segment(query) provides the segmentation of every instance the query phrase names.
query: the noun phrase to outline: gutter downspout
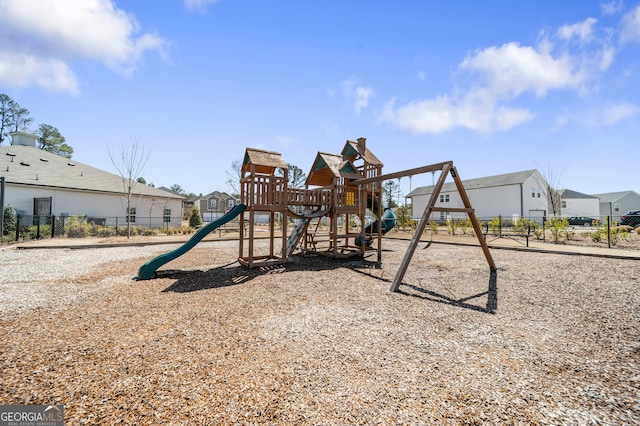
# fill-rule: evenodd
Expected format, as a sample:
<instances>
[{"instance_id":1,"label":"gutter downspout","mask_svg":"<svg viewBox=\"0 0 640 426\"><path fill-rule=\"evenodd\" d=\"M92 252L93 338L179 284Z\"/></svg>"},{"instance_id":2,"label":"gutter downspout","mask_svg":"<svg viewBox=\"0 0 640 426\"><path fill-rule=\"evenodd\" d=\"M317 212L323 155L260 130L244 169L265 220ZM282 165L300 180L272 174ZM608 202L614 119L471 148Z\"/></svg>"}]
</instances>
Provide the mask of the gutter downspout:
<instances>
[{"instance_id":1,"label":"gutter downspout","mask_svg":"<svg viewBox=\"0 0 640 426\"><path fill-rule=\"evenodd\" d=\"M520 185L520 215L523 219L524 217L524 210L523 191L523 183L518 184Z\"/></svg>"}]
</instances>

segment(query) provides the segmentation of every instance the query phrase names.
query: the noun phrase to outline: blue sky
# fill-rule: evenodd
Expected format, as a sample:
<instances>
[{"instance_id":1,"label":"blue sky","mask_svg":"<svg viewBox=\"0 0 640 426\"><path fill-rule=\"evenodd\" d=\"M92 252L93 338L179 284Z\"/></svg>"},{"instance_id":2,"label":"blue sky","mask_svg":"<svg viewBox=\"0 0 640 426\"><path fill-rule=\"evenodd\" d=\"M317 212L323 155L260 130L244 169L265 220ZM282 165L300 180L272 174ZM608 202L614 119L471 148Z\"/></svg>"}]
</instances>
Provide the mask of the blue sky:
<instances>
[{"instance_id":1,"label":"blue sky","mask_svg":"<svg viewBox=\"0 0 640 426\"><path fill-rule=\"evenodd\" d=\"M0 90L31 111L35 128L43 122L57 127L73 148L75 160L115 172L108 155L137 140L151 155L142 175L156 186L178 185L195 194L229 189L225 182L233 160L240 160L247 146L280 152L286 161L308 171L318 151L339 153L346 140L367 137L367 146L384 162L386 174L452 159L463 179L537 168L545 175L551 173L557 186L591 194L627 190L640 191L636 162L640 144L640 2L636 1L386 1L129 0L125 1L101 0L0 0ZM431 174L401 179L403 191L432 183Z\"/></svg>"}]
</instances>

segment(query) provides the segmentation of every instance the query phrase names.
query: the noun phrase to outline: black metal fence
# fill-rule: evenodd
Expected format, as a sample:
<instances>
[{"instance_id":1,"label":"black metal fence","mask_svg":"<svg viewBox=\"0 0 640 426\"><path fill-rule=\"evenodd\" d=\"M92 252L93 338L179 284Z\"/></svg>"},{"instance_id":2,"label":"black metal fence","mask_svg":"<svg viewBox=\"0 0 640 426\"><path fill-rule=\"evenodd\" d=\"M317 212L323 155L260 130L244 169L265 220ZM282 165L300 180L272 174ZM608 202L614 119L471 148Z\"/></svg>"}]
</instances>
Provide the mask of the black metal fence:
<instances>
[{"instance_id":1,"label":"black metal fence","mask_svg":"<svg viewBox=\"0 0 640 426\"><path fill-rule=\"evenodd\" d=\"M130 229L133 235L155 235L162 231L167 232L171 228L170 223L181 223L182 218L169 216L155 217L136 217L135 224L133 221L130 228L125 216L119 217L58 216L32 215L16 215L15 221L6 221L3 225L3 240L15 241L46 238L67 237L79 238L93 236L103 237L128 235Z\"/></svg>"},{"instance_id":2,"label":"black metal fence","mask_svg":"<svg viewBox=\"0 0 640 426\"><path fill-rule=\"evenodd\" d=\"M626 215L621 216L611 216L551 218L543 217L528 219L511 217L506 219L501 216L478 218L485 239L508 238L521 239L528 248L531 239L560 243L571 244L580 241L589 241L596 244L606 245L610 248L617 245L620 241L629 237L634 228L640 227L640 215ZM473 232L469 219L452 218L443 222L435 222L440 226L446 227L448 233L453 235Z\"/></svg>"}]
</instances>

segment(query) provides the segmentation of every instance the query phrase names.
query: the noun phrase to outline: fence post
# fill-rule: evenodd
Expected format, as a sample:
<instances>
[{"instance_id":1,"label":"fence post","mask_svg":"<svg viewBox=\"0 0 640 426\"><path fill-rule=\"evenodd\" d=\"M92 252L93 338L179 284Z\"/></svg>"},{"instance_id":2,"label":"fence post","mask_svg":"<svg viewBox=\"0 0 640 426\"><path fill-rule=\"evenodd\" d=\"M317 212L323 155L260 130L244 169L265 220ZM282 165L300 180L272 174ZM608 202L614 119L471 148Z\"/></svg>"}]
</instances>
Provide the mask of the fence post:
<instances>
[{"instance_id":1,"label":"fence post","mask_svg":"<svg viewBox=\"0 0 640 426\"><path fill-rule=\"evenodd\" d=\"M499 215L499 225L498 223L499 231L499 237L502 237L502 217L503 216Z\"/></svg>"},{"instance_id":2,"label":"fence post","mask_svg":"<svg viewBox=\"0 0 640 426\"><path fill-rule=\"evenodd\" d=\"M20 227L20 216L18 213L16 216L16 233L15 240L16 242L19 241Z\"/></svg>"},{"instance_id":3,"label":"fence post","mask_svg":"<svg viewBox=\"0 0 640 426\"><path fill-rule=\"evenodd\" d=\"M611 221L612 217L611 216L607 216L607 232L608 244L608 248L611 248Z\"/></svg>"},{"instance_id":4,"label":"fence post","mask_svg":"<svg viewBox=\"0 0 640 426\"><path fill-rule=\"evenodd\" d=\"M42 218L39 214L37 217L36 234L36 239L40 239L40 226L41 218Z\"/></svg>"},{"instance_id":5,"label":"fence post","mask_svg":"<svg viewBox=\"0 0 640 426\"><path fill-rule=\"evenodd\" d=\"M115 222L115 232L117 238L118 235L118 218L116 215Z\"/></svg>"},{"instance_id":6,"label":"fence post","mask_svg":"<svg viewBox=\"0 0 640 426\"><path fill-rule=\"evenodd\" d=\"M5 178L4 176L0 176L0 240L1 242L4 236L4 209L5 187Z\"/></svg>"},{"instance_id":7,"label":"fence post","mask_svg":"<svg viewBox=\"0 0 640 426\"><path fill-rule=\"evenodd\" d=\"M51 218L51 238L55 238L55 230L56 224L55 219L56 221L55 215L52 215Z\"/></svg>"}]
</instances>

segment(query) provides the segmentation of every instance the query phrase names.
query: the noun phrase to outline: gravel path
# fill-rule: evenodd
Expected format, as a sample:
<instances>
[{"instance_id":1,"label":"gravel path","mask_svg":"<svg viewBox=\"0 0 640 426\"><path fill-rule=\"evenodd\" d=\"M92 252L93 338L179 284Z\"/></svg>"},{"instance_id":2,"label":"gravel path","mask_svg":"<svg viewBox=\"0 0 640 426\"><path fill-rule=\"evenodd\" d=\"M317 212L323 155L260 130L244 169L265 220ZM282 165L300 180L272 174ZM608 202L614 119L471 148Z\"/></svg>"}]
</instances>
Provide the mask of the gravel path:
<instances>
[{"instance_id":1,"label":"gravel path","mask_svg":"<svg viewBox=\"0 0 640 426\"><path fill-rule=\"evenodd\" d=\"M28 308L43 307L56 303L67 303L77 299L80 295L89 293L104 287L104 282L87 283L80 288L72 283L59 282L78 277L100 269L106 264L130 259L151 257L176 247L168 244L167 246L121 247L94 249L57 249L35 250L17 250L9 248L0 249L0 313ZM132 272L134 277L138 270ZM55 288L50 284L56 282Z\"/></svg>"}]
</instances>

